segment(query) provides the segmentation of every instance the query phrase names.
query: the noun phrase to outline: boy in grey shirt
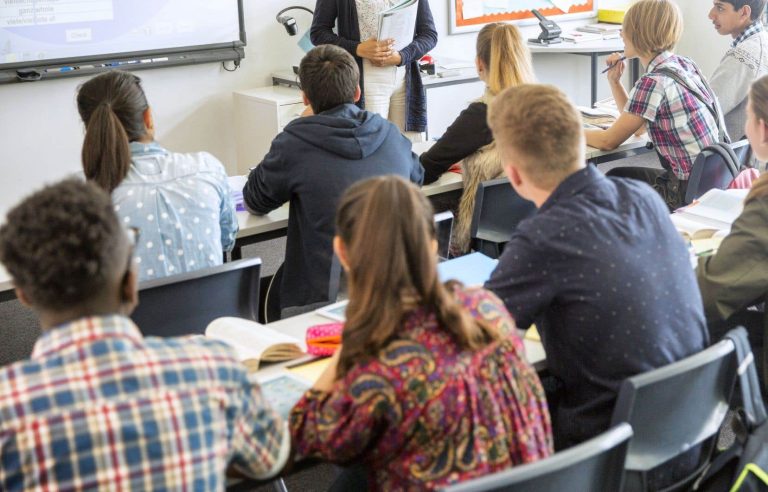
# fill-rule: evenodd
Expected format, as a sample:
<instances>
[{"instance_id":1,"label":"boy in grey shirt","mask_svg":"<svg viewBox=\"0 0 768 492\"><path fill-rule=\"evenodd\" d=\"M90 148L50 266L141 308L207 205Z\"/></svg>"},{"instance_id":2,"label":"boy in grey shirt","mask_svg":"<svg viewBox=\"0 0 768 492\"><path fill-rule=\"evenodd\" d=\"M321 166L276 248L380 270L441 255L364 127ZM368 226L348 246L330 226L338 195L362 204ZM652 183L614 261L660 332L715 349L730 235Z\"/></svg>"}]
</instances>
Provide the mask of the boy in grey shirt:
<instances>
[{"instance_id":1,"label":"boy in grey shirt","mask_svg":"<svg viewBox=\"0 0 768 492\"><path fill-rule=\"evenodd\" d=\"M711 86L718 98L725 117L725 123L729 134L734 141L743 138L746 119L747 96L751 82L768 73L768 35L762 26L761 17L766 5L766 0L714 0L712 8L709 13L709 18L719 34L732 36L733 41L710 79Z\"/></svg>"}]
</instances>

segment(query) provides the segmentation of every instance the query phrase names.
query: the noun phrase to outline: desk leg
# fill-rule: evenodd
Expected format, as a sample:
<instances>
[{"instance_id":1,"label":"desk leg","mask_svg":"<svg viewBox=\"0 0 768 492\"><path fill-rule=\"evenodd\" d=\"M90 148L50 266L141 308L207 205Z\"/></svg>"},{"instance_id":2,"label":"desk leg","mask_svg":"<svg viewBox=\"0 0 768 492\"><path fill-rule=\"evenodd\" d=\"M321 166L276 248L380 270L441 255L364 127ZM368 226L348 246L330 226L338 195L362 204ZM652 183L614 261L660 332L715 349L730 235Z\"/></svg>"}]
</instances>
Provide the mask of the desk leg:
<instances>
[{"instance_id":1,"label":"desk leg","mask_svg":"<svg viewBox=\"0 0 768 492\"><path fill-rule=\"evenodd\" d=\"M232 249L231 254L231 260L234 261L242 259L242 253L241 246L240 246L236 244L234 248Z\"/></svg>"},{"instance_id":2,"label":"desk leg","mask_svg":"<svg viewBox=\"0 0 768 492\"><path fill-rule=\"evenodd\" d=\"M590 55L591 63L591 98L590 107L593 107L597 100L597 89L598 79L600 75L598 71L598 66L599 56L597 53L593 53Z\"/></svg>"},{"instance_id":3,"label":"desk leg","mask_svg":"<svg viewBox=\"0 0 768 492\"><path fill-rule=\"evenodd\" d=\"M629 79L630 83L630 88L634 87L635 83L636 83L640 76L640 67L639 58L635 58L631 60L630 65Z\"/></svg>"}]
</instances>

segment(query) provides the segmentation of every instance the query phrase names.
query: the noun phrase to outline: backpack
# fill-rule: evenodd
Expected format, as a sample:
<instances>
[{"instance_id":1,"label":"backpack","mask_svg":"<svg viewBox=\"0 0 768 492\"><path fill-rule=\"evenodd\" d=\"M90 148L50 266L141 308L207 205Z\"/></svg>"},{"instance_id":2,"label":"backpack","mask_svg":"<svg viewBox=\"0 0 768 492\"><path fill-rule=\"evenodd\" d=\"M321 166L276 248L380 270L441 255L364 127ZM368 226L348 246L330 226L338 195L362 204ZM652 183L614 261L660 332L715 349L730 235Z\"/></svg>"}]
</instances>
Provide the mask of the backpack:
<instances>
[{"instance_id":1,"label":"backpack","mask_svg":"<svg viewBox=\"0 0 768 492\"><path fill-rule=\"evenodd\" d=\"M733 492L755 492L768 490L768 420L760 388L754 357L748 339L746 331L742 326L728 332L725 336L734 342L738 361L738 382L743 407L736 414L736 442L729 448L713 458L705 475L694 486L694 490L713 491L729 490Z\"/></svg>"},{"instance_id":2,"label":"backpack","mask_svg":"<svg viewBox=\"0 0 768 492\"><path fill-rule=\"evenodd\" d=\"M701 80L712 99L713 103L707 103L706 99L697 87L692 87L675 71L665 67L657 67L654 72L671 78L679 85L685 88L708 109L717 124L718 134L718 142L701 150L710 150L719 154L729 163L729 168L733 165L733 177L737 175L739 166L737 157L729 145L730 141L718 100L705 78L701 75ZM657 150L657 154L662 166L667 172L663 175L658 177L653 185L654 189L660 194L671 211L685 204L687 183L681 182L671 170L672 166Z\"/></svg>"}]
</instances>

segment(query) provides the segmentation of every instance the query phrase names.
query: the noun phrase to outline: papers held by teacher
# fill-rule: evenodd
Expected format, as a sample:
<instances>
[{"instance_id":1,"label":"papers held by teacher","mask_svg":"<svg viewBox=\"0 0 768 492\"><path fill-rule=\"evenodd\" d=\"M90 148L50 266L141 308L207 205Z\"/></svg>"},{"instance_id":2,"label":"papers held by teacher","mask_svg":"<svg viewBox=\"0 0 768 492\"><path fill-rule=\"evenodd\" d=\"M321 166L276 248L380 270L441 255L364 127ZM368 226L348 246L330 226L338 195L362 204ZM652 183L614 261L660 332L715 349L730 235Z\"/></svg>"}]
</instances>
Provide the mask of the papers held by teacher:
<instances>
[{"instance_id":1,"label":"papers held by teacher","mask_svg":"<svg viewBox=\"0 0 768 492\"><path fill-rule=\"evenodd\" d=\"M413 41L418 5L418 0L404 0L404 1L379 14L378 31L377 40L394 39L394 49L398 51L403 49Z\"/></svg>"}]
</instances>

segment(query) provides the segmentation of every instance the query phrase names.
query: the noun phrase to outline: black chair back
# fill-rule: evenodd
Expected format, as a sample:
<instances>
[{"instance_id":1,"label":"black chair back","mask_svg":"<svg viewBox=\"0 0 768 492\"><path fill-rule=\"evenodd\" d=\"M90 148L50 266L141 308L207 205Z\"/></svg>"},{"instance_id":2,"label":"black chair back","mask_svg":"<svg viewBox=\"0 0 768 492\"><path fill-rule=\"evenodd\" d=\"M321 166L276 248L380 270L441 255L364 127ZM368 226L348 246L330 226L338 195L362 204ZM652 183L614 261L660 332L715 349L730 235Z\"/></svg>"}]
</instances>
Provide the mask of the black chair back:
<instances>
[{"instance_id":1,"label":"black chair back","mask_svg":"<svg viewBox=\"0 0 768 492\"><path fill-rule=\"evenodd\" d=\"M731 395L737 375L737 361L734 343L730 340L723 340L699 353L660 368L629 378L622 383L612 417L612 426L625 421L631 425L635 434L630 444L626 464L625 491L648 490L649 471L682 455L698 445L702 444L700 466L693 465L688 476L680 480L676 486L683 486L696 478L708 459L717 434L729 409Z\"/></svg>"},{"instance_id":2,"label":"black chair back","mask_svg":"<svg viewBox=\"0 0 768 492\"><path fill-rule=\"evenodd\" d=\"M145 336L167 337L194 334L203 334L209 322L217 318L225 316L233 316L253 320L257 320L259 293L259 281L261 266L261 258L249 258L228 263L218 266L145 282L139 285L139 304L131 317Z\"/></svg>"},{"instance_id":3,"label":"black chair back","mask_svg":"<svg viewBox=\"0 0 768 492\"><path fill-rule=\"evenodd\" d=\"M753 167L751 147L748 140L745 138L731 144L730 145L737 159L737 166L739 171L748 167Z\"/></svg>"},{"instance_id":4,"label":"black chair back","mask_svg":"<svg viewBox=\"0 0 768 492\"><path fill-rule=\"evenodd\" d=\"M443 260L448 259L450 251L452 231L454 219L454 214L450 211L444 211L434 215L435 226L436 230L436 237L438 244L438 257Z\"/></svg>"},{"instance_id":5,"label":"black chair back","mask_svg":"<svg viewBox=\"0 0 768 492\"><path fill-rule=\"evenodd\" d=\"M737 156L727 143L719 143L704 148L694 161L689 177L684 203L689 204L712 188L726 189L738 173L739 165Z\"/></svg>"},{"instance_id":6,"label":"black chair back","mask_svg":"<svg viewBox=\"0 0 768 492\"><path fill-rule=\"evenodd\" d=\"M498 258L502 252L503 246L510 238L519 223L536 212L536 206L531 202L520 197L506 178L500 178L483 182L479 184L475 197L475 205L470 232L473 249L492 258Z\"/></svg>"},{"instance_id":7,"label":"black chair back","mask_svg":"<svg viewBox=\"0 0 768 492\"><path fill-rule=\"evenodd\" d=\"M622 487L623 469L629 441L633 433L631 426L624 422L602 434L581 444L560 452L540 461L515 467L511 469L447 487L443 491L448 492L514 491L519 492L603 491L619 491Z\"/></svg>"}]
</instances>

